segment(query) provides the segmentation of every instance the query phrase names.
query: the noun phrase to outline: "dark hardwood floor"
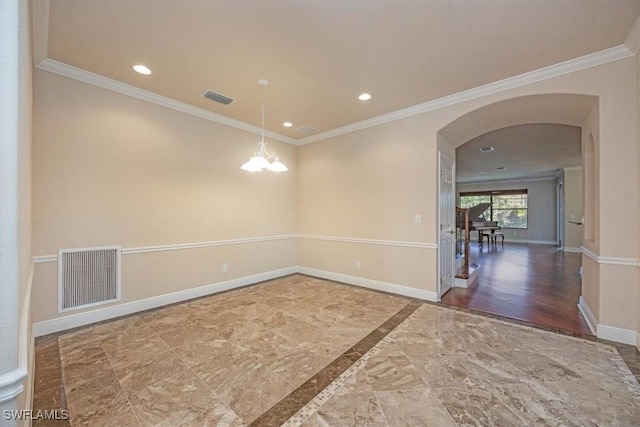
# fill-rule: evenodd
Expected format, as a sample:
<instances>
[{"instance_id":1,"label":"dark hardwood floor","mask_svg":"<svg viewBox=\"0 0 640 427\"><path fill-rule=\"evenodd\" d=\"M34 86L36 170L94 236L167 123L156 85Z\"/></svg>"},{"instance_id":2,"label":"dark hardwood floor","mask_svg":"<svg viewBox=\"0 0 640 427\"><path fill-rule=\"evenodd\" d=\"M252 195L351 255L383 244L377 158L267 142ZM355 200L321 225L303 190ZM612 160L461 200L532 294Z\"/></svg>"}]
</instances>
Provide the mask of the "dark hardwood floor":
<instances>
[{"instance_id":1,"label":"dark hardwood floor","mask_svg":"<svg viewBox=\"0 0 640 427\"><path fill-rule=\"evenodd\" d=\"M581 254L561 252L555 246L530 244L504 243L478 245L475 241L470 247L470 261L480 264L479 277L469 288L453 288L442 297L442 304L477 310L582 334L592 335L589 328L579 312L577 305L581 291L581 278L579 274L581 263Z\"/></svg>"}]
</instances>

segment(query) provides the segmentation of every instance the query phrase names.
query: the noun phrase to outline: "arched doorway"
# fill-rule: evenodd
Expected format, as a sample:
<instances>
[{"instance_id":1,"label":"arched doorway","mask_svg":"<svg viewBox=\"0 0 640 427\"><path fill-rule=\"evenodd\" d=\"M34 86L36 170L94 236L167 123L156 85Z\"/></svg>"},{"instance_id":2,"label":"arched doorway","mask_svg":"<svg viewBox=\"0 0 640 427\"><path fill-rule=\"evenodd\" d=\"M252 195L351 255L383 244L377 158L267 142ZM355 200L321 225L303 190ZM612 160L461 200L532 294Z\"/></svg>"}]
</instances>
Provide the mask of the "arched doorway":
<instances>
[{"instance_id":1,"label":"arched doorway","mask_svg":"<svg viewBox=\"0 0 640 427\"><path fill-rule=\"evenodd\" d=\"M497 268L479 269L479 279L465 289L454 289L453 293L462 294L466 297L457 299L447 296L440 295L444 303L458 302L464 306L524 320L583 333L589 333L589 328L578 308L579 299L582 293L581 282L578 273L581 254L566 254L555 247L537 247L536 243L554 243L558 241L556 220L557 216L556 205L558 183L562 183L562 178L552 183L553 224L548 225L554 236L543 242L535 242L529 246L529 241L519 242L522 259L514 261L516 245L508 243L517 240L515 232L508 237L505 251L510 252L510 261L527 265L526 272L538 270L544 272L563 268L565 258L573 260L566 264L566 268L575 269L575 283L566 283L575 287L575 294L569 294L570 305L564 307L551 303L561 297L552 295L554 291L565 291L562 274L544 278L551 286L536 295L535 283L540 275L530 275L529 280L522 276L522 284L517 275L508 277L490 277L501 274ZM582 150L582 160L596 164L592 150L589 158L589 140L584 136L591 131L583 128L593 110L598 108L598 98L594 96L570 94L544 94L514 98L488 105L461 116L440 130L438 136L439 141L445 141L455 149L483 135L510 128L545 126L571 127L578 130L582 128L582 135L577 137ZM584 222L586 230L594 230L593 221L586 212L590 206L595 210L597 180L588 177L590 172L586 171L581 178L580 191L585 203L584 210L569 213L580 223ZM526 286L530 292L526 292L527 301L518 301L525 309L519 311L500 309L500 304L480 304L482 298L501 298L506 294L515 295L517 286ZM485 292L491 285L491 279L506 285L505 294ZM494 254L483 254L487 263L497 260L499 250ZM561 318L575 316L575 321L563 322ZM546 302L542 296L548 292L552 290ZM470 303L477 294L476 307ZM553 261L551 266L540 253ZM582 244L581 239L577 246L576 253ZM480 249L488 249L492 246L486 245ZM513 288L509 290L509 282L513 284ZM457 164L457 170L462 171L461 167ZM540 311L548 311L541 316ZM504 307L511 303L506 301Z\"/></svg>"}]
</instances>

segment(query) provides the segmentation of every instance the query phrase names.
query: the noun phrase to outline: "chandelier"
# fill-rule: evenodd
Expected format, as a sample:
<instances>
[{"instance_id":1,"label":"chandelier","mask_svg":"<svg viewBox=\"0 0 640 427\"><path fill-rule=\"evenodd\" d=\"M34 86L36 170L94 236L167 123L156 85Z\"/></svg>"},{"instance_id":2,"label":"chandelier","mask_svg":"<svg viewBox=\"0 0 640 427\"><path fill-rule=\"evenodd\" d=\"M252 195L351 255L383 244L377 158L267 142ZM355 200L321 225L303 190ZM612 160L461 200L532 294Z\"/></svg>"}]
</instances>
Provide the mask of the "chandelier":
<instances>
[{"instance_id":1,"label":"chandelier","mask_svg":"<svg viewBox=\"0 0 640 427\"><path fill-rule=\"evenodd\" d=\"M261 140L258 145L258 149L249 160L241 166L241 169L250 172L259 172L265 169L275 172L283 172L288 170L287 166L282 163L274 154L267 151L267 144L264 140L265 122L264 92L265 88L268 84L268 81L264 79L260 79L258 83L261 87Z\"/></svg>"}]
</instances>

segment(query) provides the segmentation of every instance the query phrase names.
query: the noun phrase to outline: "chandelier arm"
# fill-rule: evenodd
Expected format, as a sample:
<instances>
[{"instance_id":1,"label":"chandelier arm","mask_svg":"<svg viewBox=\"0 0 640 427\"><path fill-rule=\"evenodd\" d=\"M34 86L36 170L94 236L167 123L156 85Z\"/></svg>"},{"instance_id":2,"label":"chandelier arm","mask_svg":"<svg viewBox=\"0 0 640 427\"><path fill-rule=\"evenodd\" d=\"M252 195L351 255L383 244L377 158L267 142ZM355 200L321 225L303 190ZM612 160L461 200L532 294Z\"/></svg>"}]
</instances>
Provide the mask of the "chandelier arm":
<instances>
[{"instance_id":1,"label":"chandelier arm","mask_svg":"<svg viewBox=\"0 0 640 427\"><path fill-rule=\"evenodd\" d=\"M261 143L264 144L264 139L265 119L265 85L261 85ZM266 152L266 147L265 150Z\"/></svg>"}]
</instances>

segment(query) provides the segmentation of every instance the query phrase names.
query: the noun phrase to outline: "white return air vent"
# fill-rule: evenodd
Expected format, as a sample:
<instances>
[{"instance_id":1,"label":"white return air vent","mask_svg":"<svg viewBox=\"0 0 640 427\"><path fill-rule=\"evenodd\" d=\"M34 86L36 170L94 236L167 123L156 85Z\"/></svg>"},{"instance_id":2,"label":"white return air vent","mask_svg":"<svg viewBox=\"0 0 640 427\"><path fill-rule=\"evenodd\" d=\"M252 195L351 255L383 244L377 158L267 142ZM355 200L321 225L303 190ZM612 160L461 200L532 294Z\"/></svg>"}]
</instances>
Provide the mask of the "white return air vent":
<instances>
[{"instance_id":1,"label":"white return air vent","mask_svg":"<svg viewBox=\"0 0 640 427\"><path fill-rule=\"evenodd\" d=\"M318 132L318 129L311 126L306 125L302 127L301 127L295 130L298 132L306 135L310 135L315 133Z\"/></svg>"},{"instance_id":2,"label":"white return air vent","mask_svg":"<svg viewBox=\"0 0 640 427\"><path fill-rule=\"evenodd\" d=\"M78 249L63 249L59 251L58 262L58 308L60 312L80 309L120 300L120 274L121 246Z\"/></svg>"}]
</instances>

